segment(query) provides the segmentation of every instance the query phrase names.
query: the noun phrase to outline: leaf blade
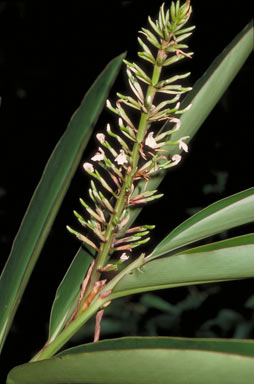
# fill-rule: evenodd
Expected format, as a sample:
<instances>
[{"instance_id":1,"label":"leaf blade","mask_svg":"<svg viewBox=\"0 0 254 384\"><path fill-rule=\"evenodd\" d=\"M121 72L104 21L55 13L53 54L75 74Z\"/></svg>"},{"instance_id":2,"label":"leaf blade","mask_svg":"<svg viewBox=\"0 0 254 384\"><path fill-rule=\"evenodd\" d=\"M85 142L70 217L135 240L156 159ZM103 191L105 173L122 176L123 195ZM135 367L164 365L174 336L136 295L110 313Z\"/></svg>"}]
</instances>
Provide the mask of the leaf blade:
<instances>
[{"instance_id":1,"label":"leaf blade","mask_svg":"<svg viewBox=\"0 0 254 384\"><path fill-rule=\"evenodd\" d=\"M80 287L84 278L93 259L91 255L85 250L82 247L81 250L77 252L71 264L58 288L56 292L55 298L52 306L50 318L49 331L49 338L48 342L52 342L62 329L68 320L70 316L74 310L78 300L80 291Z\"/></svg>"},{"instance_id":2,"label":"leaf blade","mask_svg":"<svg viewBox=\"0 0 254 384\"><path fill-rule=\"evenodd\" d=\"M248 356L254 356L254 340L221 339L201 338L162 337L138 337L125 337L102 340L96 343L89 343L67 349L56 355L59 356L63 356L69 354L74 354L88 352L115 350L142 349L158 348L165 349L169 348L180 349L203 350L210 351L223 352Z\"/></svg>"},{"instance_id":3,"label":"leaf blade","mask_svg":"<svg viewBox=\"0 0 254 384\"><path fill-rule=\"evenodd\" d=\"M168 384L169 380L175 384L186 384L186 376L189 384L210 384L217 382L228 384L249 384L253 378L254 370L254 359L249 355L230 353L233 343L228 347L226 341L217 341L178 339L170 338L153 341L149 338L128 338L116 342L110 341L110 349L99 350L97 342L92 352L75 353L58 356L54 358L38 362L22 365L13 369L7 379L7 384L33 384L39 376L41 384L73 383L127 384L133 383L142 384ZM244 342L240 343L242 348Z\"/></svg>"},{"instance_id":4,"label":"leaf blade","mask_svg":"<svg viewBox=\"0 0 254 384\"><path fill-rule=\"evenodd\" d=\"M131 274L127 275L117 284L109 298L112 299L136 293L144 292L153 290L170 288L188 285L192 285L254 277L254 234L250 234L183 251L172 256L152 260L142 267L142 271L136 270Z\"/></svg>"},{"instance_id":5,"label":"leaf blade","mask_svg":"<svg viewBox=\"0 0 254 384\"><path fill-rule=\"evenodd\" d=\"M103 107L110 88L116 77L125 54L122 54L111 61L90 88L83 99L79 108L74 113L64 134L56 146L46 166L40 181L31 200L13 244L9 257L0 278L0 290L6 294L0 296L0 310L1 314L0 321L0 351L6 337L20 300L37 259L48 234L73 175L80 161L83 152L91 135L94 125Z\"/></svg>"},{"instance_id":6,"label":"leaf blade","mask_svg":"<svg viewBox=\"0 0 254 384\"><path fill-rule=\"evenodd\" d=\"M166 236L155 248L149 257L151 259L158 257L180 247L232 228L241 225L246 224L250 222L254 222L254 188L250 188L250 189L237 193L214 203L205 208L182 223Z\"/></svg>"}]
</instances>

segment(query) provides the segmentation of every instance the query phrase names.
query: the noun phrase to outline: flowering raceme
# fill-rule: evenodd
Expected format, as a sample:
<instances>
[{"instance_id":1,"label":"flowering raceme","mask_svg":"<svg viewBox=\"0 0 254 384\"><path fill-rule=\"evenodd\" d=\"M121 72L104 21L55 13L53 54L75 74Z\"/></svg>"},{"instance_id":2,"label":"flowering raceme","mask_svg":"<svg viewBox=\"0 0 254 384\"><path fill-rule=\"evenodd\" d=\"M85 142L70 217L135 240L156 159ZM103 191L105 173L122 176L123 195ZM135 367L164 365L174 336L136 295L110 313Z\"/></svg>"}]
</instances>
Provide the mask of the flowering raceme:
<instances>
[{"instance_id":1,"label":"flowering raceme","mask_svg":"<svg viewBox=\"0 0 254 384\"><path fill-rule=\"evenodd\" d=\"M73 212L87 232L86 236L68 227L66 227L82 241L93 248L97 252L93 268L90 273L86 296L93 290L100 278L100 273L110 270L117 270L120 265L128 260L133 249L149 241L149 232L155 226L149 225L129 228L130 210L155 199L160 198L163 194L157 194L157 190L150 191L146 189L148 180L162 170L175 166L181 161L181 154L175 154L170 158L167 147L176 145L179 149L188 152L188 146L186 142L190 136L184 136L176 141L171 141L170 136L175 132L181 129L181 121L179 116L192 106L181 109L180 96L192 89L178 84L178 80L188 77L190 73L180 74L164 80L161 77L163 70L175 63L185 58L191 58L192 53L185 50L189 47L181 42L190 36L194 27L184 27L188 21L191 13L190 0L180 6L180 2L172 3L171 8L165 12L164 3L160 8L158 20L154 21L149 17L148 21L151 29L144 28L139 32L147 40L146 44L139 36L138 41L142 49L138 54L140 58L152 64L153 69L150 76L137 64L124 60L131 95L124 95L118 92L115 106L107 99L106 107L118 117L118 126L113 128L108 123L105 131L97 133L96 137L100 145L89 161L84 163L83 168L92 178L89 194L92 201L91 207L80 198L81 203L86 212L85 218L77 212ZM136 183L141 180L145 180L144 190L137 193L135 189ZM158 97L172 97L157 102ZM157 126L161 121L164 125L159 130ZM123 252L120 257L114 253L119 251ZM135 110L130 114L130 109Z\"/></svg>"}]
</instances>

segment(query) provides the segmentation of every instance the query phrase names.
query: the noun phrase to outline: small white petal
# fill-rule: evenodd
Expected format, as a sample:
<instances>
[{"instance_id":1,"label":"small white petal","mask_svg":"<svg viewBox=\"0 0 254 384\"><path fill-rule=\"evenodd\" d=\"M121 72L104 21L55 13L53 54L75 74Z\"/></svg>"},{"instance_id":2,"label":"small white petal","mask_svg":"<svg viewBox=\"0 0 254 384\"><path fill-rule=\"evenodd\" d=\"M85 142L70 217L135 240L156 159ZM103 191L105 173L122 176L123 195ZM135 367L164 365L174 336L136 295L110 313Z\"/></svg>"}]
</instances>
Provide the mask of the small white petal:
<instances>
[{"instance_id":1,"label":"small white petal","mask_svg":"<svg viewBox=\"0 0 254 384\"><path fill-rule=\"evenodd\" d=\"M90 172L94 172L94 168L92 164L87 162L83 164L83 167L85 171Z\"/></svg>"},{"instance_id":2,"label":"small white petal","mask_svg":"<svg viewBox=\"0 0 254 384\"><path fill-rule=\"evenodd\" d=\"M105 141L105 135L101 133L98 133L96 136L97 139L102 145Z\"/></svg>"},{"instance_id":3,"label":"small white petal","mask_svg":"<svg viewBox=\"0 0 254 384\"><path fill-rule=\"evenodd\" d=\"M151 148L156 148L157 146L156 140L153 137L154 132L150 132L147 137L145 141L145 145L149 146Z\"/></svg>"},{"instance_id":4,"label":"small white petal","mask_svg":"<svg viewBox=\"0 0 254 384\"><path fill-rule=\"evenodd\" d=\"M128 161L125 153L124 150L123 151L121 148L120 153L115 159L115 161L120 165L124 165L122 164L128 163Z\"/></svg>"},{"instance_id":5,"label":"small white petal","mask_svg":"<svg viewBox=\"0 0 254 384\"><path fill-rule=\"evenodd\" d=\"M178 164L181 160L182 157L180 156L182 155L176 154L172 156L172 158L174 165Z\"/></svg>"},{"instance_id":6,"label":"small white petal","mask_svg":"<svg viewBox=\"0 0 254 384\"><path fill-rule=\"evenodd\" d=\"M175 129L176 131L180 129L181 123L180 119L174 118L173 118L169 121L175 123L176 123L176 128Z\"/></svg>"},{"instance_id":7,"label":"small white petal","mask_svg":"<svg viewBox=\"0 0 254 384\"><path fill-rule=\"evenodd\" d=\"M109 122L106 127L107 132L110 132L111 130Z\"/></svg>"},{"instance_id":8,"label":"small white petal","mask_svg":"<svg viewBox=\"0 0 254 384\"><path fill-rule=\"evenodd\" d=\"M178 142L179 144L179 149L183 149L183 151L188 152L188 145L182 140L184 140L190 137L191 136L185 136L181 138L180 138Z\"/></svg>"},{"instance_id":9,"label":"small white petal","mask_svg":"<svg viewBox=\"0 0 254 384\"><path fill-rule=\"evenodd\" d=\"M96 161L102 161L104 158L105 153L99 146L98 151L99 152L95 152L97 153L91 158L91 160Z\"/></svg>"},{"instance_id":10,"label":"small white petal","mask_svg":"<svg viewBox=\"0 0 254 384\"><path fill-rule=\"evenodd\" d=\"M119 118L118 122L119 126L122 126L123 125L123 121L122 118Z\"/></svg>"},{"instance_id":11,"label":"small white petal","mask_svg":"<svg viewBox=\"0 0 254 384\"><path fill-rule=\"evenodd\" d=\"M121 261L125 261L129 259L129 256L125 253L123 253L120 258Z\"/></svg>"},{"instance_id":12,"label":"small white petal","mask_svg":"<svg viewBox=\"0 0 254 384\"><path fill-rule=\"evenodd\" d=\"M183 151L188 152L188 145L186 143L182 142L180 143L179 144L179 149L183 149Z\"/></svg>"}]
</instances>

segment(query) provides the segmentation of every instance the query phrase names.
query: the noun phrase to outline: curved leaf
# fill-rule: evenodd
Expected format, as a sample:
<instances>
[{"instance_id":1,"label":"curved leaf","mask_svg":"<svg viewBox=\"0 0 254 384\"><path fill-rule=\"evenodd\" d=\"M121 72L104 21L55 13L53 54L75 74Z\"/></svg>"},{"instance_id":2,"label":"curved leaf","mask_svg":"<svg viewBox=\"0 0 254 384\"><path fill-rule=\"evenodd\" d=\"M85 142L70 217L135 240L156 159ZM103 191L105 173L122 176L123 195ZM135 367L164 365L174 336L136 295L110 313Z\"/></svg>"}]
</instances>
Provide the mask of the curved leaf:
<instances>
[{"instance_id":1,"label":"curved leaf","mask_svg":"<svg viewBox=\"0 0 254 384\"><path fill-rule=\"evenodd\" d=\"M112 340L90 344L67 351L51 359L22 365L15 368L8 375L7 384L34 384L40 378L40 384L74 383L93 384L128 384L132 383L143 384L167 384L171 383L178 384L211 384L216 382L226 384L249 384L253 378L254 372L253 341L235 341L198 339L156 338L123 338L125 339Z\"/></svg>"},{"instance_id":2,"label":"curved leaf","mask_svg":"<svg viewBox=\"0 0 254 384\"><path fill-rule=\"evenodd\" d=\"M219 339L186 338L172 337L124 337L112 339L104 340L94 343L90 343L70 348L56 355L59 356L63 356L67 354L74 354L79 353L100 351L115 350L143 349L158 348L165 349L169 348L178 349L182 349L201 350L223 352L234 354L250 356L254 356L254 340Z\"/></svg>"},{"instance_id":3,"label":"curved leaf","mask_svg":"<svg viewBox=\"0 0 254 384\"><path fill-rule=\"evenodd\" d=\"M254 34L253 27L253 21L251 21L233 40L212 63L202 76L195 84L192 91L188 93L180 106L184 108L192 103L192 108L181 116L181 128L172 135L170 140L175 141L179 140L182 136L190 136L186 143L192 140L192 139L231 83L249 56L252 52L254 43L253 38ZM155 190L166 175L167 171L162 171L150 179L148 183L141 181L137 184L135 194L141 193L146 186L146 190ZM132 224L142 209L142 208L131 209L128 227ZM170 146L167 148L169 158L175 154L179 154L181 151L177 146Z\"/></svg>"},{"instance_id":4,"label":"curved leaf","mask_svg":"<svg viewBox=\"0 0 254 384\"><path fill-rule=\"evenodd\" d=\"M191 217L177 227L157 245L149 257L151 259L161 256L175 249L212 235L219 233L230 228L251 222L254 222L254 187L223 199L216 202L207 207Z\"/></svg>"},{"instance_id":5,"label":"curved leaf","mask_svg":"<svg viewBox=\"0 0 254 384\"><path fill-rule=\"evenodd\" d=\"M112 294L108 298L109 300L115 298L131 294L160 289L171 288L179 286L190 285L254 277L254 235L250 234L183 251L175 255L153 260L144 265L141 270L137 269L133 273L123 277L113 290Z\"/></svg>"},{"instance_id":6,"label":"curved leaf","mask_svg":"<svg viewBox=\"0 0 254 384\"><path fill-rule=\"evenodd\" d=\"M34 266L37 260L68 187L90 137L95 123L103 107L110 88L116 77L121 65L124 53L111 61L93 84L86 94L79 108L73 115L68 126L66 131L55 148L47 164L40 181L35 191L13 244L11 252L1 276L0 281L0 291L5 293L0 298L0 351L7 334L17 308Z\"/></svg>"},{"instance_id":7,"label":"curved leaf","mask_svg":"<svg viewBox=\"0 0 254 384\"><path fill-rule=\"evenodd\" d=\"M90 265L93 259L91 255L85 250L81 247L81 251L76 254L72 262L63 279L56 292L55 299L52 306L50 318L49 333L49 342L51 342L59 333L70 317L73 312L78 301L80 291L80 287Z\"/></svg>"}]
</instances>

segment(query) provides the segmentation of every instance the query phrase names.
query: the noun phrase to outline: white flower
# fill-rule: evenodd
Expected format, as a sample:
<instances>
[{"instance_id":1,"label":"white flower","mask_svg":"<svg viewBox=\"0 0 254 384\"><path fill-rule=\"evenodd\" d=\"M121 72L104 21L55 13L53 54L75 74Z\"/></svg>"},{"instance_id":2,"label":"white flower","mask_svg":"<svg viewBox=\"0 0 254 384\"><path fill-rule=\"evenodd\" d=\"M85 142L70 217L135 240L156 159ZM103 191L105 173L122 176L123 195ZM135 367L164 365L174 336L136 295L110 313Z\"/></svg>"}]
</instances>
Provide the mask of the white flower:
<instances>
[{"instance_id":1,"label":"white flower","mask_svg":"<svg viewBox=\"0 0 254 384\"><path fill-rule=\"evenodd\" d=\"M154 132L150 132L147 137L145 141L145 145L149 146L149 147L154 149L155 148L157 147L157 144L155 139L153 138Z\"/></svg>"},{"instance_id":2,"label":"white flower","mask_svg":"<svg viewBox=\"0 0 254 384\"><path fill-rule=\"evenodd\" d=\"M191 136L185 136L181 138L178 140L179 149L183 149L183 151L188 152L188 146L183 140L187 139Z\"/></svg>"},{"instance_id":3,"label":"white flower","mask_svg":"<svg viewBox=\"0 0 254 384\"><path fill-rule=\"evenodd\" d=\"M102 161L104 158L105 153L99 146L98 151L99 152L95 152L97 153L91 158L91 160L96 161Z\"/></svg>"},{"instance_id":4,"label":"white flower","mask_svg":"<svg viewBox=\"0 0 254 384\"><path fill-rule=\"evenodd\" d=\"M94 172L94 168L92 164L87 162L83 164L83 166L84 170L88 172L89 173L90 172Z\"/></svg>"},{"instance_id":5,"label":"white flower","mask_svg":"<svg viewBox=\"0 0 254 384\"><path fill-rule=\"evenodd\" d=\"M102 145L105 141L105 135L101 133L98 133L96 136L97 139Z\"/></svg>"},{"instance_id":6,"label":"white flower","mask_svg":"<svg viewBox=\"0 0 254 384\"><path fill-rule=\"evenodd\" d=\"M181 160L181 155L177 154L173 155L172 158L173 164L171 165L177 165Z\"/></svg>"},{"instance_id":7,"label":"white flower","mask_svg":"<svg viewBox=\"0 0 254 384\"><path fill-rule=\"evenodd\" d=\"M176 125L175 131L179 130L181 125L181 123L180 119L176 118L173 118L169 121L177 124Z\"/></svg>"},{"instance_id":8,"label":"white flower","mask_svg":"<svg viewBox=\"0 0 254 384\"><path fill-rule=\"evenodd\" d=\"M124 253L120 256L120 260L123 262L129 259L129 256L125 253Z\"/></svg>"},{"instance_id":9,"label":"white flower","mask_svg":"<svg viewBox=\"0 0 254 384\"><path fill-rule=\"evenodd\" d=\"M128 163L127 157L124 151L124 150L121 149L119 154L115 159L115 161L120 165L124 165L122 164Z\"/></svg>"}]
</instances>

